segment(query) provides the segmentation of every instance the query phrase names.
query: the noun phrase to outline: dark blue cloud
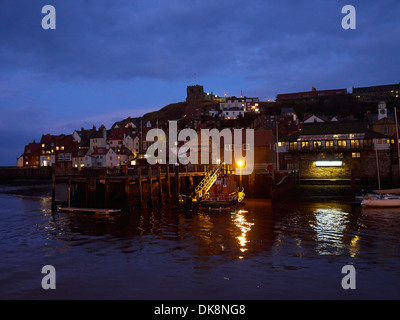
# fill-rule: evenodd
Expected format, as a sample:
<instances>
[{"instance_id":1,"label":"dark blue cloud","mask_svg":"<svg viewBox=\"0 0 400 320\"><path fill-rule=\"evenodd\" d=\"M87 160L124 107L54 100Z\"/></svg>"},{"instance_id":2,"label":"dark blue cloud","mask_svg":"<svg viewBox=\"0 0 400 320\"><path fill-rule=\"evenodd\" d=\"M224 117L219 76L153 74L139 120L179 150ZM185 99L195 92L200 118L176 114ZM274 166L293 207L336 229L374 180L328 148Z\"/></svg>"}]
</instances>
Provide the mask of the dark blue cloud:
<instances>
[{"instance_id":1,"label":"dark blue cloud","mask_svg":"<svg viewBox=\"0 0 400 320\"><path fill-rule=\"evenodd\" d=\"M185 100L186 85L202 84L208 92L237 95L241 93L272 100L278 93L307 90L314 86L321 89L338 88L400 82L398 60L400 28L398 0L377 1L367 0L351 1L357 11L357 30L345 30L341 29L341 8L348 3L342 0L334 1L201 0L94 0L76 1L54 0L3 0L0 14L0 104L2 132L12 131L23 149L24 144L46 132L58 134L57 130L73 130L91 122L109 119L108 124L126 111L126 116L157 109L169 103ZM56 8L57 30L42 30L41 25L41 8L49 3ZM24 125L13 127L18 115ZM16 144L3 141L2 146L10 148Z\"/></svg>"}]
</instances>

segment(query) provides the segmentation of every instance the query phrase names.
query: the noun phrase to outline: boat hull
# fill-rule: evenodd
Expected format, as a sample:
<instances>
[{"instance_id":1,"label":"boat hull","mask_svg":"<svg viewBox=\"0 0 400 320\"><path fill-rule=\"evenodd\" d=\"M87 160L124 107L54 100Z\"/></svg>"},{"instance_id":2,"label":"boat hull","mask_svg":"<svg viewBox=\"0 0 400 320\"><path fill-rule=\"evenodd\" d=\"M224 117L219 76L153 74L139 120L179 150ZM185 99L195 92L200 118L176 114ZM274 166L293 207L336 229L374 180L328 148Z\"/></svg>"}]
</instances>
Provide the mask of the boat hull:
<instances>
[{"instance_id":1,"label":"boat hull","mask_svg":"<svg viewBox=\"0 0 400 320\"><path fill-rule=\"evenodd\" d=\"M400 199L370 199L368 200L363 200L360 204L364 207L400 207Z\"/></svg>"},{"instance_id":2,"label":"boat hull","mask_svg":"<svg viewBox=\"0 0 400 320\"><path fill-rule=\"evenodd\" d=\"M236 200L234 201L208 201L200 202L199 206L202 209L222 211L231 210L236 208L244 204L243 202L239 202Z\"/></svg>"}]
</instances>

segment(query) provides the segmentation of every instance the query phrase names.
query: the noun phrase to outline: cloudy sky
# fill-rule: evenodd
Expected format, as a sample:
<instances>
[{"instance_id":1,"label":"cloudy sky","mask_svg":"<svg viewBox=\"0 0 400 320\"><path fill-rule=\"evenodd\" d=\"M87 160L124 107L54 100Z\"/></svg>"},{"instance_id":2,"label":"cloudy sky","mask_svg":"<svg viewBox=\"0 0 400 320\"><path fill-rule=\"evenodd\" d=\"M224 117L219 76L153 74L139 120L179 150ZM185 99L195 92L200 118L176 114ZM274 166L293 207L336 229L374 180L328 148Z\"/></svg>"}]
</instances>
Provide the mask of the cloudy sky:
<instances>
[{"instance_id":1,"label":"cloudy sky","mask_svg":"<svg viewBox=\"0 0 400 320\"><path fill-rule=\"evenodd\" d=\"M186 85L200 84L216 94L257 96L262 100L274 99L278 93L308 91L313 86L319 89L347 88L400 82L399 44L400 34L400 2L396 0L290 0L80 0L1 0L0 16L0 165L14 165L28 142L40 140L42 134L70 134L76 129L105 125L108 129L114 122L130 116L139 116L172 103L186 100ZM352 4L356 9L356 30L344 30L340 24L344 15L340 12L345 4ZM42 29L42 7L49 4L56 8L56 30Z\"/></svg>"}]
</instances>

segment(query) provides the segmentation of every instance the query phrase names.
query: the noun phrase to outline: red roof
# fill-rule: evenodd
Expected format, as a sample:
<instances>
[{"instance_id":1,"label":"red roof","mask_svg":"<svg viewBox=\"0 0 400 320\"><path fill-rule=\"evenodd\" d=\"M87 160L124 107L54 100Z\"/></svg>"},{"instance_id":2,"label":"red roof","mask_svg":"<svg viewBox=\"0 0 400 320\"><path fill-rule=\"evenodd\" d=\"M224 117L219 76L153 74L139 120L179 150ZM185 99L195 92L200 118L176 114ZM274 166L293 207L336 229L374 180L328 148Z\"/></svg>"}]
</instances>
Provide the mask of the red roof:
<instances>
[{"instance_id":1,"label":"red roof","mask_svg":"<svg viewBox=\"0 0 400 320\"><path fill-rule=\"evenodd\" d=\"M75 145L75 147L79 147L79 143L75 141L72 135L61 135L55 145L55 154L62 153L70 153L72 152L71 147ZM57 149L58 146L58 151Z\"/></svg>"},{"instance_id":2,"label":"red roof","mask_svg":"<svg viewBox=\"0 0 400 320\"><path fill-rule=\"evenodd\" d=\"M79 147L75 149L72 152L72 156L75 157L84 157L88 151L88 148L79 148Z\"/></svg>"},{"instance_id":3,"label":"red roof","mask_svg":"<svg viewBox=\"0 0 400 320\"><path fill-rule=\"evenodd\" d=\"M103 147L99 147L94 149L91 155L93 156L94 155L104 155L109 154L107 153L111 150L110 149Z\"/></svg>"},{"instance_id":4,"label":"red roof","mask_svg":"<svg viewBox=\"0 0 400 320\"><path fill-rule=\"evenodd\" d=\"M40 155L41 148L41 144L36 142L30 142L32 143L28 143L28 145L26 145L24 150L24 154L35 155Z\"/></svg>"},{"instance_id":5,"label":"red roof","mask_svg":"<svg viewBox=\"0 0 400 320\"><path fill-rule=\"evenodd\" d=\"M55 144L58 140L64 136L65 135L55 135L45 134L47 135L42 135L41 142L39 143L44 144L48 144L53 143Z\"/></svg>"},{"instance_id":6,"label":"red roof","mask_svg":"<svg viewBox=\"0 0 400 320\"><path fill-rule=\"evenodd\" d=\"M109 133L108 140L123 140L124 136L128 133L128 130L124 128L116 128L118 129L114 129Z\"/></svg>"}]
</instances>

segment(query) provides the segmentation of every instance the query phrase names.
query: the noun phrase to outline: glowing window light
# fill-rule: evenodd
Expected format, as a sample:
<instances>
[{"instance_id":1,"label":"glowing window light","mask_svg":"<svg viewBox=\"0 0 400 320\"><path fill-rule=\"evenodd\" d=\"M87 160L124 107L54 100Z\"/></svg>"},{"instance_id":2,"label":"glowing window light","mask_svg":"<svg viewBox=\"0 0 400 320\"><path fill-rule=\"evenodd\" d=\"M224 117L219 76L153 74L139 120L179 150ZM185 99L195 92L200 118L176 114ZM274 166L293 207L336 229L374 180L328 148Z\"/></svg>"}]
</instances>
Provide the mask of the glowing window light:
<instances>
[{"instance_id":1,"label":"glowing window light","mask_svg":"<svg viewBox=\"0 0 400 320\"><path fill-rule=\"evenodd\" d=\"M342 161L316 161L315 164L316 167L337 167L342 166Z\"/></svg>"}]
</instances>

